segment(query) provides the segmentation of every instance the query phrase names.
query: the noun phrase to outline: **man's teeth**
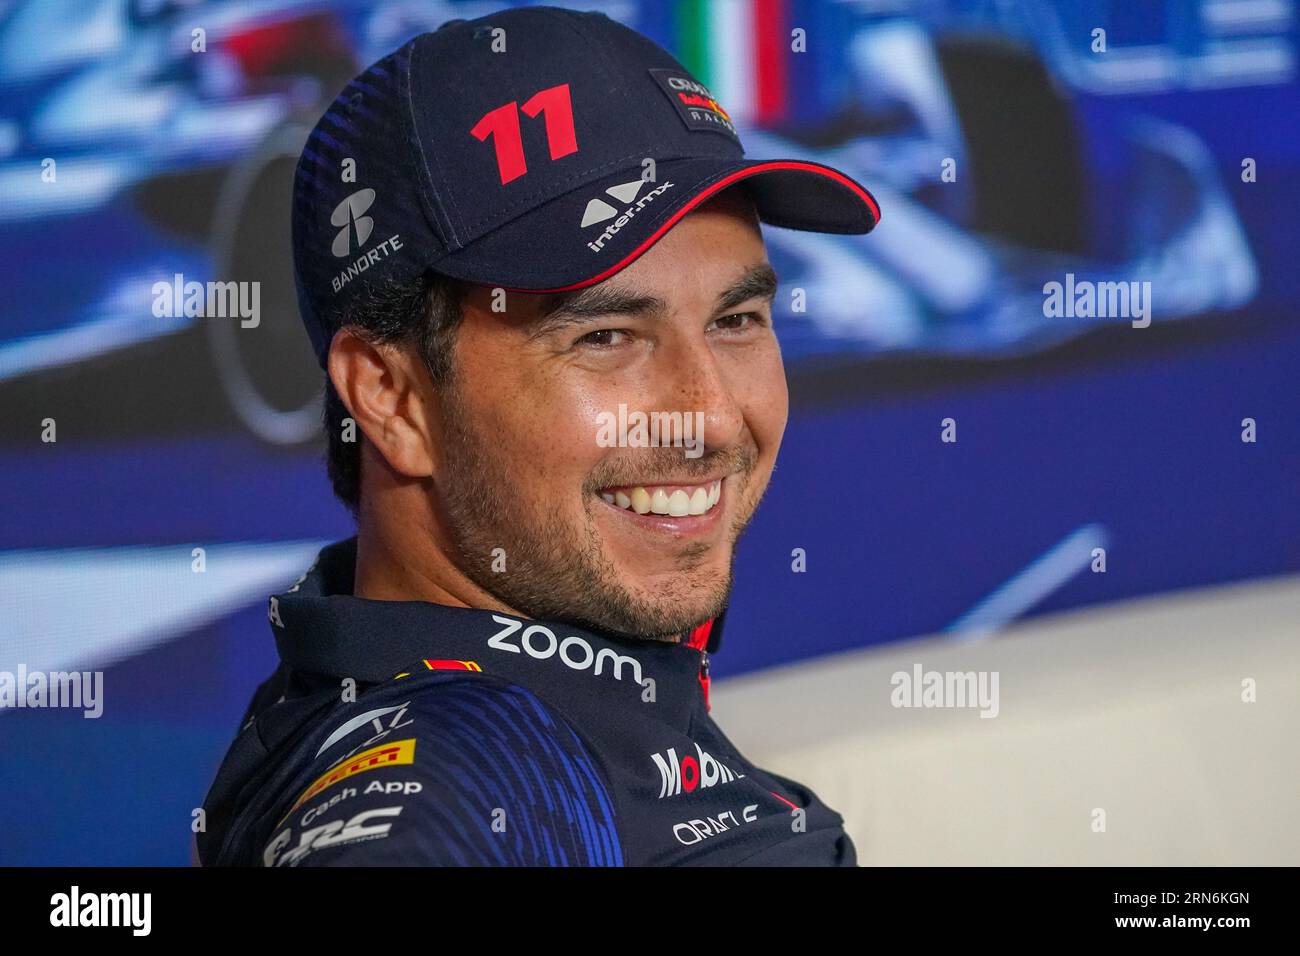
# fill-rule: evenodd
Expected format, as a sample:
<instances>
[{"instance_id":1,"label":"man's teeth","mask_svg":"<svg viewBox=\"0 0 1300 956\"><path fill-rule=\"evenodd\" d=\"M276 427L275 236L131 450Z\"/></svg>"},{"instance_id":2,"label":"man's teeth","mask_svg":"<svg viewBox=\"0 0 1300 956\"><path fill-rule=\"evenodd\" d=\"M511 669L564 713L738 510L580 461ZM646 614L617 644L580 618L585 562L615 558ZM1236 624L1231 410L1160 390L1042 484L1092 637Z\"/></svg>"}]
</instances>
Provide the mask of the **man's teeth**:
<instances>
[{"instance_id":1,"label":"man's teeth","mask_svg":"<svg viewBox=\"0 0 1300 956\"><path fill-rule=\"evenodd\" d=\"M701 515L712 509L721 498L721 478L704 486L696 486L691 490L676 488L670 494L665 488L652 486L650 490L640 485L629 491L604 492L600 495L605 502L623 509L629 509L640 515L651 513L676 517Z\"/></svg>"}]
</instances>

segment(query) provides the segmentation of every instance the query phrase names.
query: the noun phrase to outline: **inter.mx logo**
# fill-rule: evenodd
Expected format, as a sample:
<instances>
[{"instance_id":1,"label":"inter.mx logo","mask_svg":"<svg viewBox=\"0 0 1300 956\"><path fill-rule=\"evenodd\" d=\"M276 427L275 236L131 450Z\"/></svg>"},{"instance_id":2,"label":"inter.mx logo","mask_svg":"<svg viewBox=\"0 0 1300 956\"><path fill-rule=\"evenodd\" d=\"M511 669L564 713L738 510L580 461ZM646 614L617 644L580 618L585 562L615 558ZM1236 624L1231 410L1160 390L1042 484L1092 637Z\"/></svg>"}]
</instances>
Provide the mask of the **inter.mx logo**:
<instances>
[{"instance_id":1,"label":"inter.mx logo","mask_svg":"<svg viewBox=\"0 0 1300 956\"><path fill-rule=\"evenodd\" d=\"M331 251L336 258L343 258L364 247L370 239L374 229L374 218L366 214L376 200L376 191L371 188L364 188L353 193L341 201L332 211L330 219L331 225L339 229L332 242ZM348 283L377 263L403 247L399 235L393 235L354 260L332 280L333 291L337 293Z\"/></svg>"},{"instance_id":2,"label":"inter.mx logo","mask_svg":"<svg viewBox=\"0 0 1300 956\"><path fill-rule=\"evenodd\" d=\"M587 242L587 248L599 253L607 240L611 238L646 205L673 185L670 181L666 182L637 199L646 181L638 179L606 188L604 193L625 207L620 215L618 208L600 198L591 199L586 206L580 228L584 228L613 219L612 223L594 240Z\"/></svg>"},{"instance_id":3,"label":"inter.mx logo","mask_svg":"<svg viewBox=\"0 0 1300 956\"><path fill-rule=\"evenodd\" d=\"M696 756L687 755L679 758L674 748L669 748L666 753L654 753L652 758L661 777L660 799L730 782L738 778L743 778L744 774L736 773L706 752L695 742Z\"/></svg>"}]
</instances>

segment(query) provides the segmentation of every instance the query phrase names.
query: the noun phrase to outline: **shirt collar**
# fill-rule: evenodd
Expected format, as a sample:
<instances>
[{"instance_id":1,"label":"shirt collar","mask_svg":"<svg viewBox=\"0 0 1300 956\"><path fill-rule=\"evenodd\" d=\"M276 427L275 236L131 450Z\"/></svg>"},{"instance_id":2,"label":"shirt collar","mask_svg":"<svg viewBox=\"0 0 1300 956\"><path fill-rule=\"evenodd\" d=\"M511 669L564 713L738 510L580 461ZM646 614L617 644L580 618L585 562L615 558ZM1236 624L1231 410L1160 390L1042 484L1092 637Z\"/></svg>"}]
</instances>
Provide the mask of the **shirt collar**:
<instances>
[{"instance_id":1,"label":"shirt collar","mask_svg":"<svg viewBox=\"0 0 1300 956\"><path fill-rule=\"evenodd\" d=\"M714 650L718 646L722 615L714 619L706 634L699 628L680 643L632 639L558 622L531 620L484 609L454 607L419 601L380 601L353 596L356 537L324 547L315 564L293 587L270 598L269 615L280 657L292 669L375 684L418 669L454 666L455 662L473 662L478 669L533 689L567 698L599 696L642 703L650 693L658 703L687 717L700 693L701 649Z\"/></svg>"}]
</instances>

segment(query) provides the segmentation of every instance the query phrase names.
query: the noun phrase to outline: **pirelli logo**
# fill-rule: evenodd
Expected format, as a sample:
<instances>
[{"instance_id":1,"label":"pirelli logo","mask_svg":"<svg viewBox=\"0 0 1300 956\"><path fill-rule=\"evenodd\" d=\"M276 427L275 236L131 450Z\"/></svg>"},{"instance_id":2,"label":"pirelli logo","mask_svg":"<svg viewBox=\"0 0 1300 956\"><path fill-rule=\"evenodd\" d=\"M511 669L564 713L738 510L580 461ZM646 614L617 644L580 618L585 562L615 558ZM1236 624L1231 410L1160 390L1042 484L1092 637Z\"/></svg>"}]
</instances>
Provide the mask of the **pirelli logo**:
<instances>
[{"instance_id":1,"label":"pirelli logo","mask_svg":"<svg viewBox=\"0 0 1300 956\"><path fill-rule=\"evenodd\" d=\"M292 814L297 808L324 790L359 773L394 765L411 765L414 758L415 738L379 745L362 752L329 770L306 789L287 812L285 818Z\"/></svg>"}]
</instances>

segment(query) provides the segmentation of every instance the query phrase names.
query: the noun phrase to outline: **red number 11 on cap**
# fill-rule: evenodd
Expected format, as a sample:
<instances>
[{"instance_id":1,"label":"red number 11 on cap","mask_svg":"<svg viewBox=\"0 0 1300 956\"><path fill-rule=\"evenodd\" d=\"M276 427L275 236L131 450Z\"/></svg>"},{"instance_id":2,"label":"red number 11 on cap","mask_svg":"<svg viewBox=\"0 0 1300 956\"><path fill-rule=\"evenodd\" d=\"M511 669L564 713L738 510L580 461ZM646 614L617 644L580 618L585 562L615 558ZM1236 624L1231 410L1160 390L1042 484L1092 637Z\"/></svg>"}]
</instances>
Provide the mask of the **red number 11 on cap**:
<instances>
[{"instance_id":1,"label":"red number 11 on cap","mask_svg":"<svg viewBox=\"0 0 1300 956\"><path fill-rule=\"evenodd\" d=\"M481 142L492 136L501 184L505 184L526 173L527 167L523 151L517 101L511 101L484 114L470 132ZM540 112L545 114L545 126L551 159L555 160L577 151L569 87L566 83L538 91L521 108L531 119Z\"/></svg>"}]
</instances>

